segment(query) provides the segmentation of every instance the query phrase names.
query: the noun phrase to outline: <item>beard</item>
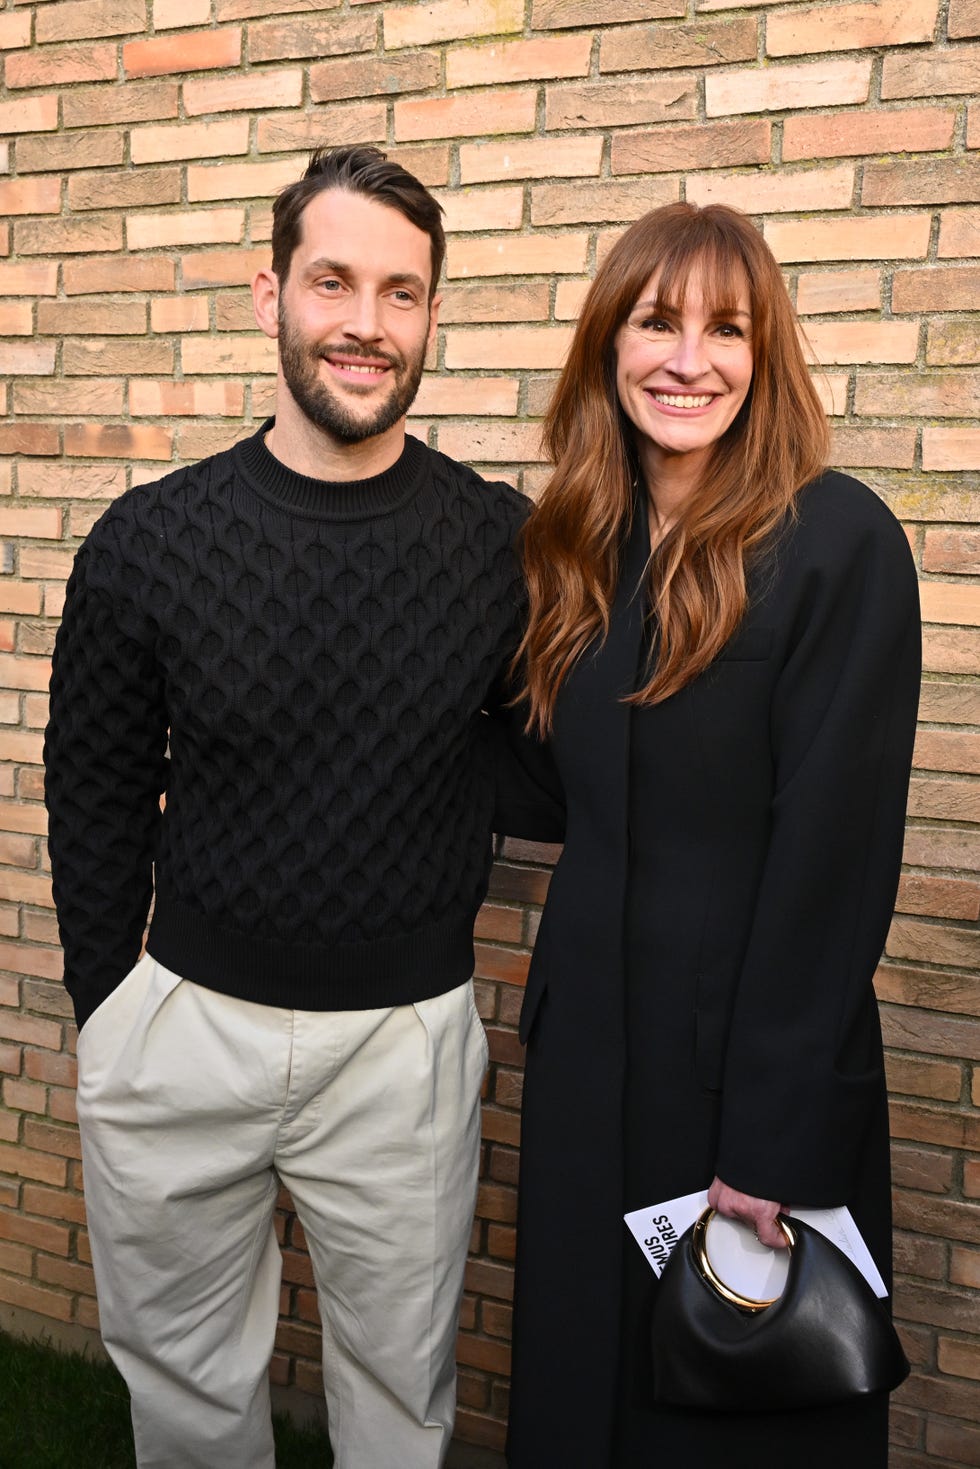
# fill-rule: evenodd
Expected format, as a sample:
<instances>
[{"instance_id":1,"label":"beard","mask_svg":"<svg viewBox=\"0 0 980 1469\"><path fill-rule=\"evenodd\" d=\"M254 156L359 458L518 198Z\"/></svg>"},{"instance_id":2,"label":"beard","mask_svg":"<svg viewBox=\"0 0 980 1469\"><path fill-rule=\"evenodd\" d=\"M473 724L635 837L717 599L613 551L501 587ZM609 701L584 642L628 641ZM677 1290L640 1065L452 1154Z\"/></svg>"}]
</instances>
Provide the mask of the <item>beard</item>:
<instances>
[{"instance_id":1,"label":"beard","mask_svg":"<svg viewBox=\"0 0 980 1469\"><path fill-rule=\"evenodd\" d=\"M348 342L338 346L312 346L294 329L280 303L278 343L279 359L284 379L296 404L310 421L338 442L352 445L386 432L406 414L417 394L424 368L426 339L410 358L355 342ZM365 357L387 363L392 370L393 380L385 400L358 412L356 396L347 399L322 379L319 364L327 355Z\"/></svg>"}]
</instances>

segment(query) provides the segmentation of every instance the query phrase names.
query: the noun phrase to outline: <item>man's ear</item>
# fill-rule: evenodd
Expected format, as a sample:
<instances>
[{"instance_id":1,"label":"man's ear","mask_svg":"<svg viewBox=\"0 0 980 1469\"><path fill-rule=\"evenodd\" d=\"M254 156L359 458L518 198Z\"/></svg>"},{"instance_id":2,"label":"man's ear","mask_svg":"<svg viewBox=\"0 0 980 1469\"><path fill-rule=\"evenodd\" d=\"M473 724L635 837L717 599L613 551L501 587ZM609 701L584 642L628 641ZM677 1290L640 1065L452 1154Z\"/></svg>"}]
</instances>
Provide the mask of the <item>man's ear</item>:
<instances>
[{"instance_id":1,"label":"man's ear","mask_svg":"<svg viewBox=\"0 0 980 1469\"><path fill-rule=\"evenodd\" d=\"M431 301L429 309L429 327L427 337L427 350L431 350L435 337L438 324L438 314L442 299L441 294L436 294Z\"/></svg>"},{"instance_id":2,"label":"man's ear","mask_svg":"<svg viewBox=\"0 0 980 1469\"><path fill-rule=\"evenodd\" d=\"M271 268L263 268L256 275L252 283L253 308L257 325L267 337L274 339L278 338L279 330L278 304L279 300L279 279Z\"/></svg>"}]
</instances>

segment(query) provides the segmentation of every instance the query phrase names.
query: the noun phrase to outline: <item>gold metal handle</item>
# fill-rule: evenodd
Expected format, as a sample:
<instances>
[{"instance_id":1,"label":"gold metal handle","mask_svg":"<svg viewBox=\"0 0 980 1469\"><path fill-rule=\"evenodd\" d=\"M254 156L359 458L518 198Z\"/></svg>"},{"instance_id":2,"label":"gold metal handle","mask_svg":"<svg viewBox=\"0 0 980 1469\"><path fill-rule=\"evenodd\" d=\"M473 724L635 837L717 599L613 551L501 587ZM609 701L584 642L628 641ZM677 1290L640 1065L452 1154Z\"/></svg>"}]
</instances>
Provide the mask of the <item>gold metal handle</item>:
<instances>
[{"instance_id":1,"label":"gold metal handle","mask_svg":"<svg viewBox=\"0 0 980 1469\"><path fill-rule=\"evenodd\" d=\"M747 1312L756 1313L772 1305L779 1297L768 1299L756 1299L743 1296L734 1290L718 1276L711 1264L707 1249L707 1228L716 1211L709 1207L700 1216L693 1227L692 1246L697 1266L707 1281L724 1300ZM780 1215L777 1220L786 1237L790 1250L796 1245L796 1234L791 1224L784 1216Z\"/></svg>"}]
</instances>

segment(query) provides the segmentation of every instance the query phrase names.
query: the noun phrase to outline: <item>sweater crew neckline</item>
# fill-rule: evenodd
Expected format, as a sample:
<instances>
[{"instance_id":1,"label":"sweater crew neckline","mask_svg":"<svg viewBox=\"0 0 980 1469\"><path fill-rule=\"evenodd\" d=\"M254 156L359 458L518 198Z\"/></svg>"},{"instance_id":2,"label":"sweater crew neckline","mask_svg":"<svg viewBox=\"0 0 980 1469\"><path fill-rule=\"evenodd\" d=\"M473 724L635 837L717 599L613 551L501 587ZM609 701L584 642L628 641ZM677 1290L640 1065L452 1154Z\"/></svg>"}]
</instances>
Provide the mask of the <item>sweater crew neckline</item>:
<instances>
[{"instance_id":1,"label":"sweater crew neckline","mask_svg":"<svg viewBox=\"0 0 980 1469\"><path fill-rule=\"evenodd\" d=\"M362 480L334 481L304 475L290 469L274 456L266 446L265 437L275 422L274 418L266 421L256 434L237 444L236 451L242 471L251 485L265 501L289 512L325 520L344 521L368 518L396 510L413 497L421 480L426 454L424 444L407 434L403 451L393 466L379 474Z\"/></svg>"}]
</instances>

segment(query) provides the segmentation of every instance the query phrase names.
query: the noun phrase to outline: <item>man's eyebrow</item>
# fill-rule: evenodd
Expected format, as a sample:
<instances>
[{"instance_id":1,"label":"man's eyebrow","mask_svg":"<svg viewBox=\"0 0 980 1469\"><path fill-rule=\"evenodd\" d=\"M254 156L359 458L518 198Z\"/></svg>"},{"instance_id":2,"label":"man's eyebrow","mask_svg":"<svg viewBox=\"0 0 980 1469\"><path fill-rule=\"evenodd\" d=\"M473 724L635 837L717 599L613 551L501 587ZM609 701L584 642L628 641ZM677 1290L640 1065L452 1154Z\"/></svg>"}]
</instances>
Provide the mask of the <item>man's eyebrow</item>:
<instances>
[{"instance_id":1,"label":"man's eyebrow","mask_svg":"<svg viewBox=\"0 0 980 1469\"><path fill-rule=\"evenodd\" d=\"M325 272L342 276L349 276L354 268L346 263L324 257L320 257L308 263L304 273L309 276ZM413 272L391 272L383 281L384 286L396 286L401 285L412 286L423 293L427 290L426 284L419 275Z\"/></svg>"}]
</instances>

